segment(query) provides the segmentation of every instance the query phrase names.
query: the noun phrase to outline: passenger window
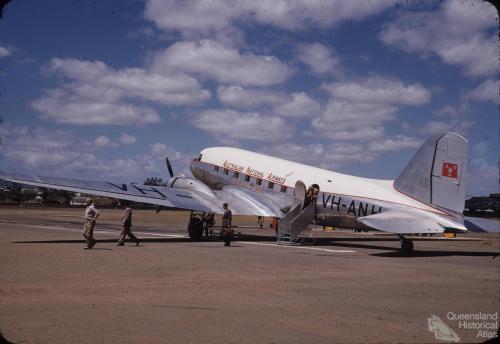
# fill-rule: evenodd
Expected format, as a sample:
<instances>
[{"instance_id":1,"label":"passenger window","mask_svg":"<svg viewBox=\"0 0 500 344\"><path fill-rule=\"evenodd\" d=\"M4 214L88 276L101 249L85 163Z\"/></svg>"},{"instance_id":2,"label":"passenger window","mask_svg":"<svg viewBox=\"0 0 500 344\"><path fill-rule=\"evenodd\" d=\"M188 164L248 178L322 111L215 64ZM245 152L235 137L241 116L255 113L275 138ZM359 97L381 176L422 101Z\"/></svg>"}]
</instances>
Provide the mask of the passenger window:
<instances>
[{"instance_id":1,"label":"passenger window","mask_svg":"<svg viewBox=\"0 0 500 344\"><path fill-rule=\"evenodd\" d=\"M239 172L237 172L235 171L233 175L233 176L235 179L239 178Z\"/></svg>"},{"instance_id":2,"label":"passenger window","mask_svg":"<svg viewBox=\"0 0 500 344\"><path fill-rule=\"evenodd\" d=\"M228 175L229 171L229 170L225 168L224 171L224 175Z\"/></svg>"},{"instance_id":3,"label":"passenger window","mask_svg":"<svg viewBox=\"0 0 500 344\"><path fill-rule=\"evenodd\" d=\"M215 172L219 172L219 166L214 166L214 170Z\"/></svg>"},{"instance_id":4,"label":"passenger window","mask_svg":"<svg viewBox=\"0 0 500 344\"><path fill-rule=\"evenodd\" d=\"M286 193L287 189L288 188L284 185L282 185L280 190L282 193Z\"/></svg>"},{"instance_id":5,"label":"passenger window","mask_svg":"<svg viewBox=\"0 0 500 344\"><path fill-rule=\"evenodd\" d=\"M259 185L263 184L262 183L262 179L258 178L256 180L256 184Z\"/></svg>"},{"instance_id":6,"label":"passenger window","mask_svg":"<svg viewBox=\"0 0 500 344\"><path fill-rule=\"evenodd\" d=\"M250 176L249 175L245 175L245 181L248 182L250 181Z\"/></svg>"},{"instance_id":7,"label":"passenger window","mask_svg":"<svg viewBox=\"0 0 500 344\"><path fill-rule=\"evenodd\" d=\"M274 183L272 182L268 182L268 187L269 189L273 189L274 187Z\"/></svg>"}]
</instances>

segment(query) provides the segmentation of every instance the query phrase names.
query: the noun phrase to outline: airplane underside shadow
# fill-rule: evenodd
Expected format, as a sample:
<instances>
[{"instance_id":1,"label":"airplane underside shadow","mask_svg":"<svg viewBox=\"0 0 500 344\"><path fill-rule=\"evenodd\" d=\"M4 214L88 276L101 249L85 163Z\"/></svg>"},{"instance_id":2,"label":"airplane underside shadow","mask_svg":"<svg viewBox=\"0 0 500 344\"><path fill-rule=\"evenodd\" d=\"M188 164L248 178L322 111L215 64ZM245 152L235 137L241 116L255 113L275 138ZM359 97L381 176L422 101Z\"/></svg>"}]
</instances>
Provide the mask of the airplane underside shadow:
<instances>
[{"instance_id":1,"label":"airplane underside shadow","mask_svg":"<svg viewBox=\"0 0 500 344\"><path fill-rule=\"evenodd\" d=\"M85 239L59 239L55 240L43 240L21 241L14 241L11 243L18 244L53 244L80 244L85 243ZM139 238L140 243L167 243L190 242L194 242L189 238ZM117 243L117 239L96 239L96 243ZM135 243L135 241L131 240L126 240L125 243Z\"/></svg>"},{"instance_id":2,"label":"airplane underside shadow","mask_svg":"<svg viewBox=\"0 0 500 344\"><path fill-rule=\"evenodd\" d=\"M480 252L458 251L445 251L441 250L437 251L419 250L414 249L410 255L405 255L400 252L390 252L374 253L370 254L371 256L382 257L435 257L453 256L474 257L490 257L495 260L500 253L498 252Z\"/></svg>"},{"instance_id":3,"label":"airplane underside shadow","mask_svg":"<svg viewBox=\"0 0 500 344\"><path fill-rule=\"evenodd\" d=\"M455 250L451 251L447 251L445 246L439 250L424 250L416 248L409 256L401 253L400 246L394 247L374 244L377 242L399 242L398 238L386 237L368 238L349 237L345 238L316 238L315 243L305 243L304 245L326 246L378 250L385 252L370 253L370 255L376 257L428 257L459 256L488 256L494 259L500 254L500 251L485 251L481 252L459 251ZM223 240L218 236L206 238L204 237L200 240L193 240L187 237L183 238L139 238L141 244L150 243L189 243L212 242L219 242ZM11 243L20 244L84 244L86 240L80 239L56 239L52 240L36 240L14 241ZM242 234L233 239L234 242L256 241L265 242L276 242L275 236L264 235ZM118 239L97 239L97 244L102 243L116 243ZM432 239L418 238L416 241L439 241ZM125 243L134 244L135 241L126 239ZM446 245L443 241L442 245Z\"/></svg>"},{"instance_id":4,"label":"airplane underside shadow","mask_svg":"<svg viewBox=\"0 0 500 344\"><path fill-rule=\"evenodd\" d=\"M215 237L205 238L198 240L194 240L188 237L182 238L143 238L139 237L140 243L189 243L212 242L219 242L224 241L219 237ZM11 243L18 244L74 244L80 244L85 243L85 239L55 239L53 240L34 240L14 241ZM264 236L243 236L234 238L233 241L276 241L276 239L272 237ZM96 243L116 243L118 239L96 239ZM124 243L135 243L134 240L127 239Z\"/></svg>"},{"instance_id":5,"label":"airplane underside shadow","mask_svg":"<svg viewBox=\"0 0 500 344\"><path fill-rule=\"evenodd\" d=\"M312 244L316 246L327 246L349 248L369 249L376 250L381 250L386 252L371 253L370 256L381 257L429 257L452 256L486 256L494 259L500 255L500 251L456 251L458 250L447 251L445 246L439 250L423 250L416 247L413 252L409 255L402 253L399 245L399 239L396 237L382 237L370 238L349 237L345 238L317 238ZM239 241L275 241L275 237L247 235ZM378 242L398 242L398 246L396 247L372 244ZM442 241L431 238L412 238L415 242L426 241ZM440 245L446 245L446 242L440 242ZM462 241L459 239L452 239L455 241ZM311 245L311 243L305 243L305 245Z\"/></svg>"},{"instance_id":6,"label":"airplane underside shadow","mask_svg":"<svg viewBox=\"0 0 500 344\"><path fill-rule=\"evenodd\" d=\"M376 245L372 245L357 243L333 242L329 245L334 246L350 248L370 249L383 250L387 252L370 253L371 256L380 257L431 257L454 256L488 256L494 259L500 254L500 252L488 251L455 251L457 250L447 251L445 246L444 248L439 250L426 250L415 248L410 255L402 253L399 247L392 247ZM446 245L443 241L442 245Z\"/></svg>"}]
</instances>

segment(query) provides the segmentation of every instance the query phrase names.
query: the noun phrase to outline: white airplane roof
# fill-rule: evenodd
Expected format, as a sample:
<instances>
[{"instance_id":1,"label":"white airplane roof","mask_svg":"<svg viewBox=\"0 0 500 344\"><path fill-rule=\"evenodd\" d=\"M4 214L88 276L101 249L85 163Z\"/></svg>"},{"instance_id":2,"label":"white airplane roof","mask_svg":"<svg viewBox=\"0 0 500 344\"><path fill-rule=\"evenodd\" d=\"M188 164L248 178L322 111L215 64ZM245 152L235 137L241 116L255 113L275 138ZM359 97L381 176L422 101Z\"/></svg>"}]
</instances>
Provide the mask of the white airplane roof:
<instances>
[{"instance_id":1,"label":"white airplane roof","mask_svg":"<svg viewBox=\"0 0 500 344\"><path fill-rule=\"evenodd\" d=\"M437 210L420 202L395 190L393 186L393 180L379 180L353 176L323 169L263 154L253 152L237 148L227 147L212 147L201 150L202 157L201 161L222 167L226 163L234 164L229 167L240 167L243 174L249 168L262 172L265 180L271 174L285 179L284 185L290 187L294 187L297 180L301 180L307 185L318 184L322 192L332 193L338 195L352 196L379 200L406 205L426 210L435 211Z\"/></svg>"}]
</instances>

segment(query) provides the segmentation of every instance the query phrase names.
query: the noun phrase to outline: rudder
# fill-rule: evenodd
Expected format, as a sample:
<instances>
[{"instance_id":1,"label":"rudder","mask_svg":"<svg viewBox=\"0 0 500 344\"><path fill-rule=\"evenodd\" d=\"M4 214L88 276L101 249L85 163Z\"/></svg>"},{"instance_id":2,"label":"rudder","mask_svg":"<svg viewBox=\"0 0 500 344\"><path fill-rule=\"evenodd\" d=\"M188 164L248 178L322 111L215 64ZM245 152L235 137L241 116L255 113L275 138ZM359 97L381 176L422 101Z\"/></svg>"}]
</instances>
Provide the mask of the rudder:
<instances>
[{"instance_id":1,"label":"rudder","mask_svg":"<svg viewBox=\"0 0 500 344\"><path fill-rule=\"evenodd\" d=\"M468 141L459 134L449 132L447 133L434 136L427 140L420 148L401 173L394 182L395 189L426 204L435 206L458 213L462 213L464 208L468 152Z\"/></svg>"}]
</instances>

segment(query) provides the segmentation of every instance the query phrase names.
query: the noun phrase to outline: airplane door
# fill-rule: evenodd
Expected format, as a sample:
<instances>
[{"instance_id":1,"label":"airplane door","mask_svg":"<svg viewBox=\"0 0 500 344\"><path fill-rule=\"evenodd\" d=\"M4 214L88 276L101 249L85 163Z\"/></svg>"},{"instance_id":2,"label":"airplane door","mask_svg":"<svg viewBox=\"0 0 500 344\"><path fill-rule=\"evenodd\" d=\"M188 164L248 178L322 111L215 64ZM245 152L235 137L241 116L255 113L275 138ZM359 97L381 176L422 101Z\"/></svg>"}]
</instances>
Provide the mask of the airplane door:
<instances>
[{"instance_id":1,"label":"airplane door","mask_svg":"<svg viewBox=\"0 0 500 344\"><path fill-rule=\"evenodd\" d=\"M304 204L305 199L306 195L306 187L304 183L302 181L298 180L295 184L294 199L294 205L300 204Z\"/></svg>"}]
</instances>

